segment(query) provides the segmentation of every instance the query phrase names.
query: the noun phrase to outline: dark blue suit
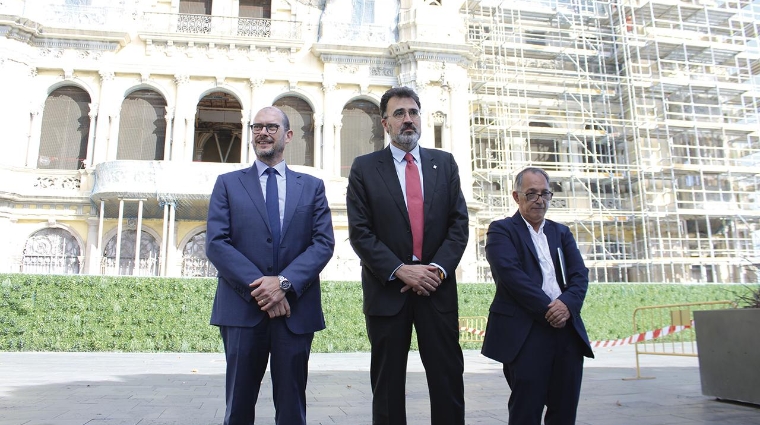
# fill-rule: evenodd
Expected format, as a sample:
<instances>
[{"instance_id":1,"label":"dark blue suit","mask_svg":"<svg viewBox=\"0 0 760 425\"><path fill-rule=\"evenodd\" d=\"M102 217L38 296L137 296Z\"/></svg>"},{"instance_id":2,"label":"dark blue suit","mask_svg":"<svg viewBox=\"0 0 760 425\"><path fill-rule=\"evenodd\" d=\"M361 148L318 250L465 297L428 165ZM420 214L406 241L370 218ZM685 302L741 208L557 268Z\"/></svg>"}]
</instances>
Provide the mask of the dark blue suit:
<instances>
[{"instance_id":1,"label":"dark blue suit","mask_svg":"<svg viewBox=\"0 0 760 425\"><path fill-rule=\"evenodd\" d=\"M548 406L545 424L574 424L582 377L583 356L594 357L580 313L588 286L588 272L570 230L567 226L545 219L544 229L561 292L559 299L567 305L571 316L564 328L558 329L551 327L545 318L551 300L542 290L543 277L535 247L525 221L519 212L512 217L492 222L487 233L486 254L496 285L496 293L490 310L482 354L504 364L506 377L512 390L509 403L509 423L522 425L539 424L544 405ZM558 247L564 256L565 274L560 265Z\"/></svg>"},{"instance_id":2,"label":"dark blue suit","mask_svg":"<svg viewBox=\"0 0 760 425\"><path fill-rule=\"evenodd\" d=\"M218 283L210 323L220 327L227 357L227 413L224 424L253 424L255 415L254 408L270 354L277 424L305 424L305 393L309 354L314 333L325 328L321 302L319 274L331 258L334 247L333 229L323 181L318 178L286 169L286 198L279 250L280 271L273 268L273 241L258 173L254 167L219 175L210 198L207 233L207 255L218 271ZM270 319L252 299L250 283L261 277L283 275L293 284L293 290L286 295L291 308L291 316ZM238 410L246 413L237 415Z\"/></svg>"}]
</instances>

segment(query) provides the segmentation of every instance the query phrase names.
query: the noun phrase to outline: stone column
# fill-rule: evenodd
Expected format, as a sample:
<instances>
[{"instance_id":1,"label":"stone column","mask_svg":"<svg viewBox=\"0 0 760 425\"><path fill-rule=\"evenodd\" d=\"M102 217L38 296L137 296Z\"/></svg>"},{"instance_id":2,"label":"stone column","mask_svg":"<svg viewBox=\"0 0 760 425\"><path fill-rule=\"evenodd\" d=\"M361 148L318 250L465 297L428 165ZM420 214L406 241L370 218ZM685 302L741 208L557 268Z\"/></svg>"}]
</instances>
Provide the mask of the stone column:
<instances>
[{"instance_id":1,"label":"stone column","mask_svg":"<svg viewBox=\"0 0 760 425\"><path fill-rule=\"evenodd\" d=\"M246 110L242 110L241 113L241 127L242 125L241 134L240 159L240 163L246 164L249 163L248 158L248 148L251 132L249 127L250 119L249 121L250 111Z\"/></svg>"},{"instance_id":2,"label":"stone column","mask_svg":"<svg viewBox=\"0 0 760 425\"><path fill-rule=\"evenodd\" d=\"M166 123L165 142L163 160L169 160L171 157L173 137L173 130L174 108L165 107L166 112L165 117Z\"/></svg>"},{"instance_id":3,"label":"stone column","mask_svg":"<svg viewBox=\"0 0 760 425\"><path fill-rule=\"evenodd\" d=\"M318 169L324 170L323 145L323 114L314 114L313 118L314 122L314 144L313 148L314 156L314 161L313 166Z\"/></svg>"},{"instance_id":4,"label":"stone column","mask_svg":"<svg viewBox=\"0 0 760 425\"><path fill-rule=\"evenodd\" d=\"M97 118L98 114L98 103L91 103L87 106L89 106L90 110L88 114L90 121L86 154L86 158L84 160L84 168L88 168L93 166L93 157L95 137L96 125Z\"/></svg>"},{"instance_id":5,"label":"stone column","mask_svg":"<svg viewBox=\"0 0 760 425\"><path fill-rule=\"evenodd\" d=\"M336 119L333 124L334 128L334 135L332 151L333 162L331 171L336 177L341 175L342 158L341 143L342 115L343 114L338 114Z\"/></svg>"},{"instance_id":6,"label":"stone column","mask_svg":"<svg viewBox=\"0 0 760 425\"><path fill-rule=\"evenodd\" d=\"M334 128L336 116L340 116L333 113L327 113L324 115L323 130L323 137L321 149L322 169L334 174L335 165L338 161L335 157L335 141L336 141ZM325 110L328 106L336 103L331 101L336 89L336 84L325 82L322 87L323 93L323 99L322 103Z\"/></svg>"},{"instance_id":7,"label":"stone column","mask_svg":"<svg viewBox=\"0 0 760 425\"><path fill-rule=\"evenodd\" d=\"M120 115L120 106L118 110L109 116L110 120L110 128L109 135L107 143L107 147L106 160L108 161L117 160L118 148L119 127Z\"/></svg>"},{"instance_id":8,"label":"stone column","mask_svg":"<svg viewBox=\"0 0 760 425\"><path fill-rule=\"evenodd\" d=\"M174 121L172 131L171 156L165 159L175 161L177 160L182 161L184 157L184 147L186 143L187 134L186 129L187 106L189 99L185 99L184 89L189 82L190 78L187 74L176 74L174 78L176 89L176 98L175 103L177 108L175 112Z\"/></svg>"},{"instance_id":9,"label":"stone column","mask_svg":"<svg viewBox=\"0 0 760 425\"><path fill-rule=\"evenodd\" d=\"M108 108L112 106L114 99L120 98L111 94L114 77L114 72L103 70L99 71L100 79L100 99L98 103L98 109L96 117L94 140L92 150L92 157L88 158L92 165L107 161L108 156L111 120L110 119L112 113Z\"/></svg>"},{"instance_id":10,"label":"stone column","mask_svg":"<svg viewBox=\"0 0 760 425\"><path fill-rule=\"evenodd\" d=\"M42 119L44 108L44 104L33 105L30 111L29 134L27 144L27 153L26 166L32 168L37 168L38 162L41 138L41 131Z\"/></svg>"},{"instance_id":11,"label":"stone column","mask_svg":"<svg viewBox=\"0 0 760 425\"><path fill-rule=\"evenodd\" d=\"M102 253L99 250L99 225L100 221L94 217L90 217L86 219L87 227L87 236L85 250L85 260L83 265L83 269L87 274L96 275L101 274L100 267L100 261Z\"/></svg>"},{"instance_id":12,"label":"stone column","mask_svg":"<svg viewBox=\"0 0 760 425\"><path fill-rule=\"evenodd\" d=\"M142 271L140 266L141 242L142 223L143 215L143 208L144 202L141 198L138 202L138 214L136 226L136 238L134 260L134 270L133 275L141 275Z\"/></svg>"}]
</instances>

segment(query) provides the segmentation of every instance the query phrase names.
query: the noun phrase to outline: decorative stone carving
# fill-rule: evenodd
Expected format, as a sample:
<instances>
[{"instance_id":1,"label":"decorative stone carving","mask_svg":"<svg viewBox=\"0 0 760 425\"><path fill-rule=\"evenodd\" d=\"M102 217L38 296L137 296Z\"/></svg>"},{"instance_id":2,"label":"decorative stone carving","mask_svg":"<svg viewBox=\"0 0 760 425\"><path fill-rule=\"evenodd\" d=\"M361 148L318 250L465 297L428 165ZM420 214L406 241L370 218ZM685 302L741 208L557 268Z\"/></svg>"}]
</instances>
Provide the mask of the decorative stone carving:
<instances>
[{"instance_id":1,"label":"decorative stone carving","mask_svg":"<svg viewBox=\"0 0 760 425\"><path fill-rule=\"evenodd\" d=\"M345 73L354 74L358 72L359 68L357 65L352 65L344 64L338 66L337 69L338 72Z\"/></svg>"},{"instance_id":2,"label":"decorative stone carving","mask_svg":"<svg viewBox=\"0 0 760 425\"><path fill-rule=\"evenodd\" d=\"M47 189L80 190L80 180L75 177L47 176L39 176L34 186L36 188L43 189Z\"/></svg>"},{"instance_id":3,"label":"decorative stone carving","mask_svg":"<svg viewBox=\"0 0 760 425\"><path fill-rule=\"evenodd\" d=\"M74 78L74 70L71 68L67 68L63 69L63 78L67 80L70 80Z\"/></svg>"},{"instance_id":4,"label":"decorative stone carving","mask_svg":"<svg viewBox=\"0 0 760 425\"><path fill-rule=\"evenodd\" d=\"M337 88L337 84L333 82L323 82L322 87L323 92L328 93L335 91Z\"/></svg>"},{"instance_id":5,"label":"decorative stone carving","mask_svg":"<svg viewBox=\"0 0 760 425\"><path fill-rule=\"evenodd\" d=\"M370 70L370 75L373 76L382 76L393 77L395 74L395 68L383 67L371 67Z\"/></svg>"},{"instance_id":6,"label":"decorative stone carving","mask_svg":"<svg viewBox=\"0 0 760 425\"><path fill-rule=\"evenodd\" d=\"M186 84L190 81L190 76L187 74L176 74L174 77L175 85L180 86Z\"/></svg>"},{"instance_id":7,"label":"decorative stone carving","mask_svg":"<svg viewBox=\"0 0 760 425\"><path fill-rule=\"evenodd\" d=\"M100 70L99 73L101 80L101 82L111 81L113 80L115 75L113 71L107 70Z\"/></svg>"}]
</instances>

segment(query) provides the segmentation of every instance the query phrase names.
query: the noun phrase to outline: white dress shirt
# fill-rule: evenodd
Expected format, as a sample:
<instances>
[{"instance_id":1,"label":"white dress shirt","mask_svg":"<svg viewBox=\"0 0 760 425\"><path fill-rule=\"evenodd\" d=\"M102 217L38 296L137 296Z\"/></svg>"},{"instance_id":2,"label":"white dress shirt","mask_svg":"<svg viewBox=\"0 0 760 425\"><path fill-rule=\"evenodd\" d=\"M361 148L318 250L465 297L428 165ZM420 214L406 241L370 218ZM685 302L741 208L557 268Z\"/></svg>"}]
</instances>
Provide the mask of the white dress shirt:
<instances>
[{"instance_id":1,"label":"white dress shirt","mask_svg":"<svg viewBox=\"0 0 760 425\"><path fill-rule=\"evenodd\" d=\"M538 231L535 231L532 225L523 218L529 231L530 235L538 256L541 270L543 276L542 289L546 294L553 301L561 295L561 291L558 282L553 262L551 257L551 253L546 236L543 231L545 223L545 219L541 224Z\"/></svg>"}]
</instances>

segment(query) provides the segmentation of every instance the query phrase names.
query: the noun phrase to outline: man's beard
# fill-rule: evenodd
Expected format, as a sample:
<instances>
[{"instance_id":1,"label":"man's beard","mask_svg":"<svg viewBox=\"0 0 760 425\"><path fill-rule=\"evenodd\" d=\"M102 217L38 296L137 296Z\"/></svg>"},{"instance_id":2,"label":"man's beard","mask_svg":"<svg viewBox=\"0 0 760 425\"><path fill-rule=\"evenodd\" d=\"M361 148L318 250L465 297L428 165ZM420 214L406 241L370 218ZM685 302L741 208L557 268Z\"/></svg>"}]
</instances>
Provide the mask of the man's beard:
<instances>
[{"instance_id":1,"label":"man's beard","mask_svg":"<svg viewBox=\"0 0 760 425\"><path fill-rule=\"evenodd\" d=\"M279 145L275 139L271 139L272 143L271 148L264 150L267 148L262 148L256 141L254 142L255 152L257 158L264 159L271 159L275 157L279 153L284 152L284 146Z\"/></svg>"},{"instance_id":2,"label":"man's beard","mask_svg":"<svg viewBox=\"0 0 760 425\"><path fill-rule=\"evenodd\" d=\"M414 149L417 145L420 135L416 131L410 134L408 133L404 133L402 129L402 132L396 136L396 143L401 146L404 150L408 152Z\"/></svg>"}]
</instances>

